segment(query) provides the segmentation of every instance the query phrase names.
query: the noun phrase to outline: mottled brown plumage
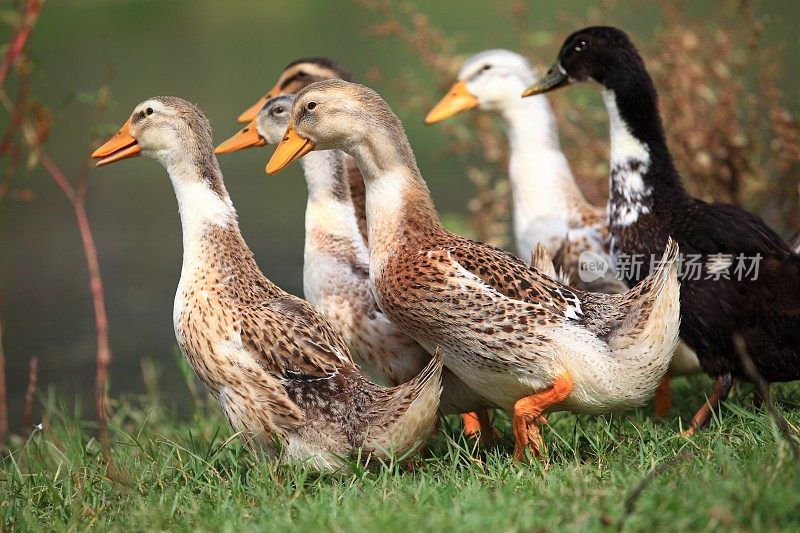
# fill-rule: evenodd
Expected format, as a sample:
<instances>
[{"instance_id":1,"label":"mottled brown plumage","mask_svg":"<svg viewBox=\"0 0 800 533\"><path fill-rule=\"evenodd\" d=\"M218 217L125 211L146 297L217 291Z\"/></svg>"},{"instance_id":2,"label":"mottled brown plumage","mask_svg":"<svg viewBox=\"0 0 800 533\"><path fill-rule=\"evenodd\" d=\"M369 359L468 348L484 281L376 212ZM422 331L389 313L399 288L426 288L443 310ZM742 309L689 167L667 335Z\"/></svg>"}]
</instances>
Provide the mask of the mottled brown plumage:
<instances>
[{"instance_id":1,"label":"mottled brown plumage","mask_svg":"<svg viewBox=\"0 0 800 533\"><path fill-rule=\"evenodd\" d=\"M430 354L414 340L399 330L377 306L369 284L365 205L365 184L358 168L351 157L339 150L311 153L301 160L310 194L306 210L306 237L304 259L304 295L342 334L356 362L374 379L383 384L394 385L408 381L430 361ZM283 138L293 100L292 94L271 97L262 107L254 121L220 147L229 146L234 139L250 135L253 128L267 144L276 144ZM463 413L490 406L489 402L472 391L450 372L444 371L441 409L444 414ZM317 71L317 77L339 78L337 70L326 68L329 62L317 58L294 61L280 76L276 87L285 86L280 80L291 79L299 68ZM493 433L490 427L471 427L467 425L467 434L481 433L485 439ZM278 91L282 93L301 88L304 79L308 83L314 80L306 77ZM473 417L483 421L489 420L488 415ZM239 147L247 147L238 142L233 143Z\"/></svg>"},{"instance_id":2,"label":"mottled brown plumage","mask_svg":"<svg viewBox=\"0 0 800 533\"><path fill-rule=\"evenodd\" d=\"M440 390L441 362L437 356L410 382L390 389L371 383L353 362L343 338L312 305L281 290L262 274L240 233L234 208L226 192L213 150L209 125L198 108L180 99L159 97L142 102L133 113L130 132L144 155L155 158L167 168L177 196L183 229L184 255L181 278L175 298L174 323L177 340L191 367L219 402L229 422L254 450L263 450L282 461L305 462L325 471L338 468L342 458L356 457L364 453L376 459L412 452L425 442L434 428Z\"/></svg>"},{"instance_id":3,"label":"mottled brown plumage","mask_svg":"<svg viewBox=\"0 0 800 533\"><path fill-rule=\"evenodd\" d=\"M508 50L494 49L480 52L466 59L458 73L456 85L440 102L431 113L436 122L472 107L495 113L501 117L510 145L509 178L512 192L515 240L520 257L527 258L535 245L542 244L551 255L555 265L563 271L571 286L590 292L623 293L627 288L616 268L615 261L610 251L610 237L606 210L589 203L578 186L560 146L557 122L546 96L540 95L523 99L519 95L538 78L525 57ZM679 375L701 370L695 354L685 346L680 345L669 373ZM656 414L665 414L670 408L670 401L656 397Z\"/></svg>"},{"instance_id":4,"label":"mottled brown plumage","mask_svg":"<svg viewBox=\"0 0 800 533\"><path fill-rule=\"evenodd\" d=\"M286 137L274 154L273 161L290 161L298 143L309 143L317 149L343 149L355 158L366 181L371 284L379 305L395 324L429 350L440 348L446 366L470 387L502 408L513 409L518 454L530 442L538 449L537 419L547 410L566 409L578 412L603 413L640 405L651 396L668 365L678 334L677 246L669 242L661 267L642 288L619 294L596 294L577 291L539 272L507 252L451 234L442 227L399 120L378 95L367 87L335 80L314 83L297 95Z\"/></svg>"}]
</instances>

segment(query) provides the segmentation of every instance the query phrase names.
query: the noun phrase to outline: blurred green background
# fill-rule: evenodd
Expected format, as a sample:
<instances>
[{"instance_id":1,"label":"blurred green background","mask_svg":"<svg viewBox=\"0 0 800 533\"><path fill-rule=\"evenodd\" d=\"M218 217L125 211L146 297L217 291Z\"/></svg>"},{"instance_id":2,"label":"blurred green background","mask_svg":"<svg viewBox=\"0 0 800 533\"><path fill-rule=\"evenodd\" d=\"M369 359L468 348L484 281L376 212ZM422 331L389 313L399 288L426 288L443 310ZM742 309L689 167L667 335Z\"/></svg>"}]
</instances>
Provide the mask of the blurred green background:
<instances>
[{"instance_id":1,"label":"blurred green background","mask_svg":"<svg viewBox=\"0 0 800 533\"><path fill-rule=\"evenodd\" d=\"M369 82L392 104L409 99L408 94L399 94L393 81L409 72L431 81L428 91L414 96L433 105L441 93L409 49L393 39L377 39L364 32L377 18L350 1L294 0L48 0L28 48L39 69L32 75L33 91L54 113L54 126L46 147L70 177L76 175L87 152L92 108L74 100L77 93L96 91L110 67L116 72L112 82L113 104L107 119L119 126L137 103L152 95L177 95L203 107L214 128L217 143L237 130L235 117L268 89L286 63L304 55L327 55L341 60L362 81L373 66L383 73ZM85 262L71 207L40 167L15 177L15 186L34 188L37 197L31 204L6 200L0 208L0 315L3 321L12 425L18 423L30 356L40 356L40 391L51 385L90 399L94 374L94 327ZM180 227L174 195L164 170L151 160L140 158L92 172L90 177L89 210L107 294L113 362L111 372L112 395L142 390L141 359L149 358L159 363L162 396L180 407L187 398L174 363L175 342L172 321L172 304L181 264ZM305 185L297 165L271 178L262 171L272 150L258 149L221 157L221 165L245 235L266 275L288 291L301 295ZM507 2L445 0L419 3L419 8L458 39L460 54L491 47L516 47ZM473 189L463 175L463 160L445 156L448 141L441 129L422 127L422 113L396 108L405 125L440 212L463 212ZM794 112L800 102L800 11L793 0L763 1L757 9L768 15L767 43L783 43L785 105ZM622 2L603 16L607 22L627 29L637 40L646 39L660 24L660 8L647 2ZM556 28L556 12L584 14L592 1L530 1L529 23L546 31ZM692 2L686 7L700 18L715 7L716 2ZM548 65L557 51L548 57L532 58L533 63ZM5 26L1 41L6 43L11 31ZM3 114L0 127L9 121Z\"/></svg>"}]
</instances>

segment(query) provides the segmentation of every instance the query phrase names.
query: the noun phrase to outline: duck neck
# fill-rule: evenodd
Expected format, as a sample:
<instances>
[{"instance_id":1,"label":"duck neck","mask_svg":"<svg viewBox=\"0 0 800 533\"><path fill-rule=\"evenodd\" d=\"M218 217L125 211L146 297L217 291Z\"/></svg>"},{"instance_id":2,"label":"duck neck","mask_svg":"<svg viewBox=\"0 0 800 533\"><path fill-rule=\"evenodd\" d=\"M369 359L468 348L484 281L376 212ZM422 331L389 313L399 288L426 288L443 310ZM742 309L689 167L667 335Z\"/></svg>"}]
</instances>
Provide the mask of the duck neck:
<instances>
[{"instance_id":1,"label":"duck neck","mask_svg":"<svg viewBox=\"0 0 800 533\"><path fill-rule=\"evenodd\" d=\"M301 159L302 165L308 188L308 199L306 211L306 245L308 248L309 240L312 236L328 235L355 245L363 240L359 231L347 176L346 154L339 150L326 150L324 151L312 151Z\"/></svg>"},{"instance_id":2,"label":"duck neck","mask_svg":"<svg viewBox=\"0 0 800 533\"><path fill-rule=\"evenodd\" d=\"M575 181L566 158L561 150L555 120L547 98L541 94L518 100L503 109L502 114L510 146L509 174L513 198L515 229L518 241L535 219L546 217L569 218L585 200Z\"/></svg>"},{"instance_id":3,"label":"duck neck","mask_svg":"<svg viewBox=\"0 0 800 533\"><path fill-rule=\"evenodd\" d=\"M609 118L610 136L610 174L608 213L610 226L626 226L636 223L641 216L651 213L656 208L656 200L679 197L685 194L668 149L658 109L657 94L647 72L638 72L607 84L602 93Z\"/></svg>"},{"instance_id":4,"label":"duck neck","mask_svg":"<svg viewBox=\"0 0 800 533\"><path fill-rule=\"evenodd\" d=\"M183 234L183 268L182 277L196 266L203 265L207 266L214 265L218 268L228 268L228 266L215 263L213 256L227 250L252 262L252 256L240 233L235 210L223 183L222 176L215 156L211 155L209 157L192 159L188 158L170 162L167 167L177 198Z\"/></svg>"},{"instance_id":5,"label":"duck neck","mask_svg":"<svg viewBox=\"0 0 800 533\"><path fill-rule=\"evenodd\" d=\"M400 247L413 246L418 243L426 236L442 230L439 219L427 186L420 173L410 146L404 133L398 126L398 131L377 132L368 139L354 146L349 151L356 161L364 178L366 187L366 212L370 258L371 265L380 265L386 257Z\"/></svg>"}]
</instances>

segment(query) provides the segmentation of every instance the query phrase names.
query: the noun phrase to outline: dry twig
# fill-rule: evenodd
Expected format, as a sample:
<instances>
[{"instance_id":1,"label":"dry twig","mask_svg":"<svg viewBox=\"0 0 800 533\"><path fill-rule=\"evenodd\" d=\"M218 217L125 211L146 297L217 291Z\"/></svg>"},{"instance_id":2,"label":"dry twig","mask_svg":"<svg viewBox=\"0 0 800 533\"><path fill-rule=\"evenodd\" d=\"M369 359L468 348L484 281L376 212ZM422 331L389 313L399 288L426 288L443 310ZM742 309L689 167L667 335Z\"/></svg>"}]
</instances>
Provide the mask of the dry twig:
<instances>
[{"instance_id":1,"label":"dry twig","mask_svg":"<svg viewBox=\"0 0 800 533\"><path fill-rule=\"evenodd\" d=\"M95 381L97 414L99 423L99 440L106 456L110 460L107 424L108 417L107 400L107 378L111 355L108 337L108 325L103 287L94 239L85 206L88 173L92 166L87 155L81 172L73 184L48 154L42 144L49 128L49 120L42 120L47 111L36 108L31 110L25 99L20 99L25 94L18 94L18 103L13 102L3 86L13 65L25 61L24 49L38 18L42 5L41 0L28 0L22 10L21 22L14 36L0 67L0 101L12 117L12 129L6 134L16 137L18 130L34 156L42 165L72 205L81 238L89 275L96 330L96 363L97 367ZM108 86L104 85L97 91L95 119L105 111L109 98ZM24 81L28 69L23 63L20 69ZM26 82L20 85L27 92ZM13 142L9 136L8 143Z\"/></svg>"},{"instance_id":2,"label":"dry twig","mask_svg":"<svg viewBox=\"0 0 800 533\"><path fill-rule=\"evenodd\" d=\"M634 512L636 503L643 493L651 483L667 471L680 463L690 460L693 455L690 451L684 451L678 454L658 463L650 472L629 491L624 502L624 513L620 519L619 528L622 529L623 522Z\"/></svg>"}]
</instances>

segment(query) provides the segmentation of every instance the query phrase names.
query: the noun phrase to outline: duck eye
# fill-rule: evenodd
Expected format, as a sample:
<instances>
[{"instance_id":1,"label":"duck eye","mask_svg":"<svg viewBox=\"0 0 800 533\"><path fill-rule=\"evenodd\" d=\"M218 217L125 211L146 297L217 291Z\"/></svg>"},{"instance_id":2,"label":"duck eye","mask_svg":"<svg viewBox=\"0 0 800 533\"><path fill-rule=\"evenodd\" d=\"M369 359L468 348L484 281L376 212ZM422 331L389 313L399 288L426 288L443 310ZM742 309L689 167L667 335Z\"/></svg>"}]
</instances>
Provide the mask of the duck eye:
<instances>
[{"instance_id":1,"label":"duck eye","mask_svg":"<svg viewBox=\"0 0 800 533\"><path fill-rule=\"evenodd\" d=\"M153 114L154 110L150 107L148 107L147 109L146 107L145 114L148 115L148 116Z\"/></svg>"},{"instance_id":2,"label":"duck eye","mask_svg":"<svg viewBox=\"0 0 800 533\"><path fill-rule=\"evenodd\" d=\"M493 66L486 64L488 65L484 65L482 69L484 71L490 70L492 67Z\"/></svg>"},{"instance_id":3,"label":"duck eye","mask_svg":"<svg viewBox=\"0 0 800 533\"><path fill-rule=\"evenodd\" d=\"M306 73L303 71L299 71L297 75L298 78L301 78L306 76Z\"/></svg>"},{"instance_id":4,"label":"duck eye","mask_svg":"<svg viewBox=\"0 0 800 533\"><path fill-rule=\"evenodd\" d=\"M313 101L312 101L308 103L306 107L309 110L313 110L317 105L317 103Z\"/></svg>"},{"instance_id":5,"label":"duck eye","mask_svg":"<svg viewBox=\"0 0 800 533\"><path fill-rule=\"evenodd\" d=\"M585 40L579 40L577 44L575 45L574 50L578 52L583 51L581 50L585 49L588 44Z\"/></svg>"},{"instance_id":6,"label":"duck eye","mask_svg":"<svg viewBox=\"0 0 800 533\"><path fill-rule=\"evenodd\" d=\"M276 107L273 112L273 114L281 114L284 112L284 108L282 107Z\"/></svg>"}]
</instances>

